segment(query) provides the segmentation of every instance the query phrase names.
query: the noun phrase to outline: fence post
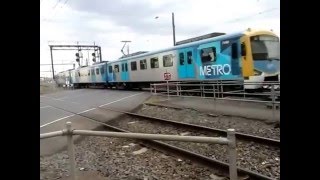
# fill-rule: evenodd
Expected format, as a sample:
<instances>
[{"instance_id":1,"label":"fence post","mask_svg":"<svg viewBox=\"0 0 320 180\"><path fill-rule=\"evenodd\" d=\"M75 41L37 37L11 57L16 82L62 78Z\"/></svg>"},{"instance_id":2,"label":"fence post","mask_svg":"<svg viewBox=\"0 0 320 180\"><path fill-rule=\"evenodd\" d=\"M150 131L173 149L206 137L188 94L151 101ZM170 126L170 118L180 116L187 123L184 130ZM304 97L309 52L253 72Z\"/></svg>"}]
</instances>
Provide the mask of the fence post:
<instances>
[{"instance_id":1,"label":"fence post","mask_svg":"<svg viewBox=\"0 0 320 180\"><path fill-rule=\"evenodd\" d=\"M244 100L246 97L246 89L245 88L246 82L243 81L243 88L244 96Z\"/></svg>"},{"instance_id":2,"label":"fence post","mask_svg":"<svg viewBox=\"0 0 320 180\"><path fill-rule=\"evenodd\" d=\"M276 120L275 117L275 93L274 84L272 84L271 94L272 96L272 115L274 122Z\"/></svg>"},{"instance_id":3,"label":"fence post","mask_svg":"<svg viewBox=\"0 0 320 180\"><path fill-rule=\"evenodd\" d=\"M169 84L167 80L167 98L169 101Z\"/></svg>"},{"instance_id":4,"label":"fence post","mask_svg":"<svg viewBox=\"0 0 320 180\"><path fill-rule=\"evenodd\" d=\"M213 93L212 93L214 98L215 98L214 87L214 82L212 86L213 90L212 88Z\"/></svg>"},{"instance_id":5,"label":"fence post","mask_svg":"<svg viewBox=\"0 0 320 180\"><path fill-rule=\"evenodd\" d=\"M222 91L221 86L221 84L219 80L217 80L218 93L217 91L218 98L222 98L221 93L221 89Z\"/></svg>"},{"instance_id":6,"label":"fence post","mask_svg":"<svg viewBox=\"0 0 320 180\"><path fill-rule=\"evenodd\" d=\"M176 95L179 96L178 87L178 82L176 82Z\"/></svg>"},{"instance_id":7,"label":"fence post","mask_svg":"<svg viewBox=\"0 0 320 180\"><path fill-rule=\"evenodd\" d=\"M200 82L200 87L199 85L201 93L201 97L203 97L203 92L202 87L203 89L202 84L202 82Z\"/></svg>"},{"instance_id":8,"label":"fence post","mask_svg":"<svg viewBox=\"0 0 320 180\"><path fill-rule=\"evenodd\" d=\"M221 83L221 95L222 99L224 96L224 92L223 85L224 85L222 81L220 81Z\"/></svg>"},{"instance_id":9,"label":"fence post","mask_svg":"<svg viewBox=\"0 0 320 180\"><path fill-rule=\"evenodd\" d=\"M72 180L76 180L75 167L76 169L75 164L75 157L74 150L73 137L71 125L71 122L66 122L67 133L68 153L70 164L70 175Z\"/></svg>"},{"instance_id":10,"label":"fence post","mask_svg":"<svg viewBox=\"0 0 320 180\"><path fill-rule=\"evenodd\" d=\"M216 82L213 82L213 89L214 103L214 110L216 110L216 85L214 83Z\"/></svg>"},{"instance_id":11,"label":"fence post","mask_svg":"<svg viewBox=\"0 0 320 180\"><path fill-rule=\"evenodd\" d=\"M236 145L235 130L233 129L228 129L227 132L227 137L229 141L228 145L229 159L229 168L230 180L237 180L237 170L236 157L237 159Z\"/></svg>"},{"instance_id":12,"label":"fence post","mask_svg":"<svg viewBox=\"0 0 320 180\"><path fill-rule=\"evenodd\" d=\"M182 96L182 87L181 89L182 83L180 81L178 86L179 88L179 96Z\"/></svg>"}]
</instances>

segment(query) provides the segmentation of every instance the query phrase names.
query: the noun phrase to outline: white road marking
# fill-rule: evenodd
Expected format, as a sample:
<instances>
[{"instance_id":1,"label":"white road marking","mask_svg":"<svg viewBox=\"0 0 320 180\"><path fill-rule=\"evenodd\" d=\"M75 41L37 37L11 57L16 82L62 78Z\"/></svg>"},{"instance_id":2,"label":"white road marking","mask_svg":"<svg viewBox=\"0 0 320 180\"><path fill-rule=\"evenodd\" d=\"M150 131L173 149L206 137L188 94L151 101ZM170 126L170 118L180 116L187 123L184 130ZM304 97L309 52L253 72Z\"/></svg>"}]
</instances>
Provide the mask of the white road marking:
<instances>
[{"instance_id":1,"label":"white road marking","mask_svg":"<svg viewBox=\"0 0 320 180\"><path fill-rule=\"evenodd\" d=\"M60 121L67 118L75 116L76 115L68 115L70 116L66 116L53 121L40 126L40 128L44 127L51 124L56 122L59 121Z\"/></svg>"},{"instance_id":2,"label":"white road marking","mask_svg":"<svg viewBox=\"0 0 320 180\"><path fill-rule=\"evenodd\" d=\"M53 121L40 126L40 128L47 126L51 124L62 120L67 118L72 117L76 115L77 115L87 112L91 111L97 108L91 108L75 114L63 117ZM115 101L110 102L99 106L100 107L112 104L116 102L118 102L128 98L136 96L144 93L145 92L140 92L142 93L139 93L132 95L119 99ZM54 100L64 101L64 100L57 99L55 98L48 97L46 98L56 99ZM65 101L67 102L68 102L70 101Z\"/></svg>"},{"instance_id":3,"label":"white road marking","mask_svg":"<svg viewBox=\"0 0 320 180\"><path fill-rule=\"evenodd\" d=\"M57 98L60 100L68 99L77 98L83 96L89 95L90 94L91 95L96 94L100 92L103 92L101 91L96 91L94 92L84 92L83 94L79 94L74 96L64 96L61 98Z\"/></svg>"},{"instance_id":4,"label":"white road marking","mask_svg":"<svg viewBox=\"0 0 320 180\"><path fill-rule=\"evenodd\" d=\"M97 108L92 108L78 113L76 114L81 114L86 112L91 111Z\"/></svg>"},{"instance_id":5,"label":"white road marking","mask_svg":"<svg viewBox=\"0 0 320 180\"><path fill-rule=\"evenodd\" d=\"M118 100L107 103L99 106L100 107L101 107L112 104L119 101L132 97L138 95L145 93L143 92L141 93L136 94L129 96L125 97Z\"/></svg>"},{"instance_id":6,"label":"white road marking","mask_svg":"<svg viewBox=\"0 0 320 180\"><path fill-rule=\"evenodd\" d=\"M41 107L40 108L40 109L44 108L48 108L52 106L43 106Z\"/></svg>"},{"instance_id":7,"label":"white road marking","mask_svg":"<svg viewBox=\"0 0 320 180\"><path fill-rule=\"evenodd\" d=\"M80 104L75 102L70 101L66 101L64 100L51 97L47 96L39 96L41 97L50 99L58 101L67 102L75 104Z\"/></svg>"},{"instance_id":8,"label":"white road marking","mask_svg":"<svg viewBox=\"0 0 320 180\"><path fill-rule=\"evenodd\" d=\"M86 112L91 111L97 108L92 108L87 110L86 110L75 114L63 117L53 121L40 126L40 128L44 127L51 124L62 120L67 118L72 117L76 115L78 115Z\"/></svg>"}]
</instances>

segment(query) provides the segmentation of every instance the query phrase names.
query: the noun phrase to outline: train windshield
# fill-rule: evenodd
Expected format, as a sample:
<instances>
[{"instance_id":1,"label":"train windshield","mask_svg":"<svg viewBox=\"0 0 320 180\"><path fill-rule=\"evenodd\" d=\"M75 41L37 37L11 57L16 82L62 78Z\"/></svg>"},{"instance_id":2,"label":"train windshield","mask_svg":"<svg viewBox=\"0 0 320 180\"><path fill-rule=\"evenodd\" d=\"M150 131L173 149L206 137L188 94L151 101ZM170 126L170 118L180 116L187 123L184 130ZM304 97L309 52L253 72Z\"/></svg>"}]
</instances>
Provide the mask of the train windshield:
<instances>
[{"instance_id":1,"label":"train windshield","mask_svg":"<svg viewBox=\"0 0 320 180\"><path fill-rule=\"evenodd\" d=\"M251 44L252 50L253 60L257 61L260 60L280 60L280 45L279 38L274 36L266 35L257 35L259 36L255 36L251 37Z\"/></svg>"}]
</instances>

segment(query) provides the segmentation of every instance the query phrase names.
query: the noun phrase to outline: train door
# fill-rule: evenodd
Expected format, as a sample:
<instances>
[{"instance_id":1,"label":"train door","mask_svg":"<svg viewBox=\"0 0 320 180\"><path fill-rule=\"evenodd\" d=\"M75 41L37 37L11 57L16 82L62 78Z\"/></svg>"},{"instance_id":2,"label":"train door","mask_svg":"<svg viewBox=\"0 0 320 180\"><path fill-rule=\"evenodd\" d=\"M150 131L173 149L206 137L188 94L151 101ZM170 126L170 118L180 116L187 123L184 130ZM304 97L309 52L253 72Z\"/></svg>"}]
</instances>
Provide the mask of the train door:
<instances>
[{"instance_id":1,"label":"train door","mask_svg":"<svg viewBox=\"0 0 320 180\"><path fill-rule=\"evenodd\" d=\"M123 62L122 64L121 62L121 80L124 81L128 81L129 80L128 67L127 62Z\"/></svg>"},{"instance_id":2,"label":"train door","mask_svg":"<svg viewBox=\"0 0 320 180\"><path fill-rule=\"evenodd\" d=\"M80 70L76 70L75 73L75 79L76 83L80 83Z\"/></svg>"},{"instance_id":3,"label":"train door","mask_svg":"<svg viewBox=\"0 0 320 180\"><path fill-rule=\"evenodd\" d=\"M95 70L96 74L96 83L97 83L101 82L101 78L99 66L96 66Z\"/></svg>"},{"instance_id":4,"label":"train door","mask_svg":"<svg viewBox=\"0 0 320 180\"><path fill-rule=\"evenodd\" d=\"M178 56L179 61L177 62L179 63L178 68L178 74L179 78L193 78L195 77L194 62L194 56L193 49L191 48L185 48L187 49L180 50Z\"/></svg>"},{"instance_id":5,"label":"train door","mask_svg":"<svg viewBox=\"0 0 320 180\"><path fill-rule=\"evenodd\" d=\"M241 56L239 55L241 55L239 50L242 48L240 47L239 43L235 42L234 41L231 45L231 73L234 75L240 75L239 57L240 58Z\"/></svg>"},{"instance_id":6,"label":"train door","mask_svg":"<svg viewBox=\"0 0 320 180\"><path fill-rule=\"evenodd\" d=\"M68 71L68 77L70 84L73 84L73 81L71 71Z\"/></svg>"},{"instance_id":7,"label":"train door","mask_svg":"<svg viewBox=\"0 0 320 180\"><path fill-rule=\"evenodd\" d=\"M106 65L105 64L100 67L100 71L102 79L102 82L105 83L107 82L107 78Z\"/></svg>"},{"instance_id":8,"label":"train door","mask_svg":"<svg viewBox=\"0 0 320 180\"><path fill-rule=\"evenodd\" d=\"M108 82L112 82L115 81L114 72L113 66L112 65L108 65L107 73L108 75L108 80L107 78Z\"/></svg>"},{"instance_id":9,"label":"train door","mask_svg":"<svg viewBox=\"0 0 320 180\"><path fill-rule=\"evenodd\" d=\"M93 67L91 70L91 83L96 83L96 75L95 70Z\"/></svg>"},{"instance_id":10,"label":"train door","mask_svg":"<svg viewBox=\"0 0 320 180\"><path fill-rule=\"evenodd\" d=\"M113 70L114 74L113 72L114 81L116 81L117 82L121 80L121 77L119 77L120 73L120 69L119 64L115 64L114 67L114 72Z\"/></svg>"}]
</instances>

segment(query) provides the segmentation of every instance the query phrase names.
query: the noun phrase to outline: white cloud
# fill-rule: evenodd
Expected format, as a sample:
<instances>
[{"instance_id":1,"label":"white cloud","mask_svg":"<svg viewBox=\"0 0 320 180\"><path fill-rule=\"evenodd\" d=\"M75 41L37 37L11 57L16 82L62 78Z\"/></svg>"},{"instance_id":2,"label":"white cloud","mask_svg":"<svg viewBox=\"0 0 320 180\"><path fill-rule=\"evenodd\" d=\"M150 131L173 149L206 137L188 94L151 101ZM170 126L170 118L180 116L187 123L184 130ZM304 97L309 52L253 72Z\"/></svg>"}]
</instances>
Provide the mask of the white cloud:
<instances>
[{"instance_id":1,"label":"white cloud","mask_svg":"<svg viewBox=\"0 0 320 180\"><path fill-rule=\"evenodd\" d=\"M149 51L172 46L173 42L172 35L171 12L175 13L176 41L213 32L224 32L228 33L245 29L249 27L261 29L273 29L276 34L280 35L280 1L256 0L246 0L242 1L234 0L178 0L174 1L168 0L140 0L136 1L124 0L115 1L95 0L90 1L82 0L69 0L66 5L64 0L59 1L53 0L46 0L41 3L40 10L40 63L46 64L51 62L48 41L52 41L63 44L75 44L78 40L80 43L91 44L94 42L102 47L103 60L114 60L122 56L121 49L124 44L119 41L124 40L131 40L130 47L130 52L143 51ZM54 57L55 63L61 63L61 60L67 60L63 63L68 63L74 60L75 51L70 52L62 51L54 51ZM55 68L58 72L71 67L56 66ZM50 70L50 66L41 66L40 70L45 71Z\"/></svg>"}]
</instances>

